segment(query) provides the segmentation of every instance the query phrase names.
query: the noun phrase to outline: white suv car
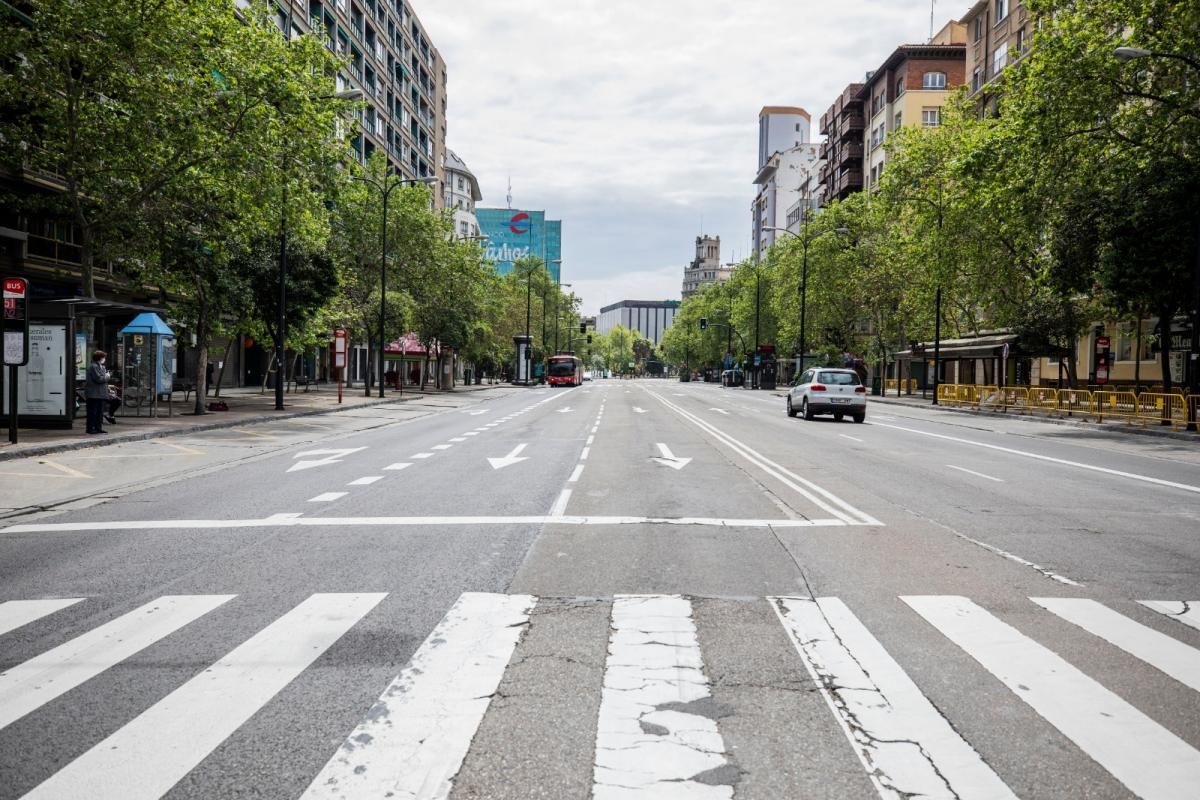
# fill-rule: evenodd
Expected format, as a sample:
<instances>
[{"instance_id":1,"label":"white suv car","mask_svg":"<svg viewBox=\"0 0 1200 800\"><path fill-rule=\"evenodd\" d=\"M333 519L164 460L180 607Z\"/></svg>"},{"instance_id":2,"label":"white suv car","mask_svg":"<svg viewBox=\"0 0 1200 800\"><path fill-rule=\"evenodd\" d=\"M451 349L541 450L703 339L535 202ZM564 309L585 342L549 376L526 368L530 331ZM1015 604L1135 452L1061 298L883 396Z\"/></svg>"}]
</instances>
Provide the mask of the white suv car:
<instances>
[{"instance_id":1,"label":"white suv car","mask_svg":"<svg viewBox=\"0 0 1200 800\"><path fill-rule=\"evenodd\" d=\"M832 414L839 422L847 414L857 423L863 423L866 415L866 389L855 371L846 369L812 368L803 372L790 389L787 398L787 415L793 418L798 412L808 421L818 414Z\"/></svg>"}]
</instances>

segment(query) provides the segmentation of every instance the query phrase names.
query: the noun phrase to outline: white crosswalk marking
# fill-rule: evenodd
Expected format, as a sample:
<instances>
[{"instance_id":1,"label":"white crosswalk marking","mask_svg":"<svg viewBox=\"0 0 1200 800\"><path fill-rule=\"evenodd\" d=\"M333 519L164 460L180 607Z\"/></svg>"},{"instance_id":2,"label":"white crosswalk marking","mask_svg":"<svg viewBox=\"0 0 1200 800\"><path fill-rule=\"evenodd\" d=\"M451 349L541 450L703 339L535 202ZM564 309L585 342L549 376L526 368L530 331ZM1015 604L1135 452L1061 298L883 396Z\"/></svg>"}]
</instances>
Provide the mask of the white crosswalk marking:
<instances>
[{"instance_id":1,"label":"white crosswalk marking","mask_svg":"<svg viewBox=\"0 0 1200 800\"><path fill-rule=\"evenodd\" d=\"M0 602L0 635L16 629L79 602L84 598L65 598L63 599L19 600Z\"/></svg>"},{"instance_id":2,"label":"white crosswalk marking","mask_svg":"<svg viewBox=\"0 0 1200 800\"><path fill-rule=\"evenodd\" d=\"M771 598L775 610L814 681L818 684L882 799L915 797L1015 800L1015 795L946 721L901 668L842 601L836 598Z\"/></svg>"},{"instance_id":3,"label":"white crosswalk marking","mask_svg":"<svg viewBox=\"0 0 1200 800\"><path fill-rule=\"evenodd\" d=\"M1174 619L1200 631L1200 601L1140 601L1142 605Z\"/></svg>"},{"instance_id":4,"label":"white crosswalk marking","mask_svg":"<svg viewBox=\"0 0 1200 800\"><path fill-rule=\"evenodd\" d=\"M385 597L382 593L365 594L314 594L303 602L68 765L25 796L30 800L57 798L88 798L92 800L141 800L161 797L269 700L295 678Z\"/></svg>"},{"instance_id":5,"label":"white crosswalk marking","mask_svg":"<svg viewBox=\"0 0 1200 800\"><path fill-rule=\"evenodd\" d=\"M531 596L464 593L405 666L301 797L305 800L386 797L402 800L435 800L448 796L451 786L527 622L536 598Z\"/></svg>"},{"instance_id":6,"label":"white crosswalk marking","mask_svg":"<svg viewBox=\"0 0 1200 800\"><path fill-rule=\"evenodd\" d=\"M612 628L599 712L592 797L596 800L640 798L678 798L682 800L722 800L733 797L732 785L703 783L693 777L726 765L725 746L714 720L686 709L689 704L711 696L688 600L677 595L615 596L612 611ZM678 709L663 708L674 703Z\"/></svg>"},{"instance_id":7,"label":"white crosswalk marking","mask_svg":"<svg viewBox=\"0 0 1200 800\"><path fill-rule=\"evenodd\" d=\"M1165 673L1195 690L1200 692L1200 651L1124 616L1093 600L1072 598L1030 598L1049 611L1105 640Z\"/></svg>"},{"instance_id":8,"label":"white crosswalk marking","mask_svg":"<svg viewBox=\"0 0 1200 800\"><path fill-rule=\"evenodd\" d=\"M963 596L905 596L900 598L943 634L981 664L1015 694L1130 789L1145 800L1182 800L1193 797L1200 782L1200 753L1153 720L1048 649L1017 631Z\"/></svg>"},{"instance_id":9,"label":"white crosswalk marking","mask_svg":"<svg viewBox=\"0 0 1200 800\"><path fill-rule=\"evenodd\" d=\"M0 728L4 728L34 710L60 696L232 599L235 595L182 595L161 597L0 674Z\"/></svg>"}]
</instances>

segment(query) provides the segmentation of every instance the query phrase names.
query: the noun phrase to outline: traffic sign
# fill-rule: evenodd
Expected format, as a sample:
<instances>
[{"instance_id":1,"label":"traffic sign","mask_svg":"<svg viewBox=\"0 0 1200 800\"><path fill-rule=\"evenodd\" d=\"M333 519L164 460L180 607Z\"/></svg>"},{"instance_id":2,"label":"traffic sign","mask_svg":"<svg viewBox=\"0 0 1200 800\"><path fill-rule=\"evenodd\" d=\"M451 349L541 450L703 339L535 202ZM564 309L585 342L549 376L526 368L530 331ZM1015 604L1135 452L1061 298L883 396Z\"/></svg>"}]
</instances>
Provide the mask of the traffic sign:
<instances>
[{"instance_id":1,"label":"traffic sign","mask_svg":"<svg viewBox=\"0 0 1200 800\"><path fill-rule=\"evenodd\" d=\"M28 362L28 300L29 286L24 278L3 278L3 364L9 366L22 366Z\"/></svg>"},{"instance_id":2,"label":"traffic sign","mask_svg":"<svg viewBox=\"0 0 1200 800\"><path fill-rule=\"evenodd\" d=\"M338 328L333 331L334 339L334 367L340 369L346 367L348 335L344 328Z\"/></svg>"}]
</instances>

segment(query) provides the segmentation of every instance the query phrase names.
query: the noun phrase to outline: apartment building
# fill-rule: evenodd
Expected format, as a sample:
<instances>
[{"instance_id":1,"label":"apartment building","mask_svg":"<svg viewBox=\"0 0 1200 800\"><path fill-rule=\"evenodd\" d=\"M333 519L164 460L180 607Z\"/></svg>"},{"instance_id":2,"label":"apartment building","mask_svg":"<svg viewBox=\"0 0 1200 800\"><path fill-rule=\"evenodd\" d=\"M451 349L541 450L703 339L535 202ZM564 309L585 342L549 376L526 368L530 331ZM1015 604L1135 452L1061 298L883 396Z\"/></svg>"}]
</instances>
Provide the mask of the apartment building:
<instances>
[{"instance_id":1,"label":"apartment building","mask_svg":"<svg viewBox=\"0 0 1200 800\"><path fill-rule=\"evenodd\" d=\"M935 127L941 123L942 107L950 94L965 82L966 26L960 22L950 21L926 44L898 46L879 67L869 74L859 93L864 109L865 128L862 135L863 165L863 188L870 190L876 186L886 166L886 154L883 146L888 134L905 126Z\"/></svg>"},{"instance_id":2,"label":"apartment building","mask_svg":"<svg viewBox=\"0 0 1200 800\"><path fill-rule=\"evenodd\" d=\"M755 209L760 233L755 243L757 257L762 258L780 235L773 228L788 228L788 214L798 202L812 204L814 196L805 191L804 186L811 186L810 178L816 175L819 167L819 146L810 142L804 142L786 150L773 154L761 168L755 179L758 190L756 198Z\"/></svg>"},{"instance_id":3,"label":"apartment building","mask_svg":"<svg viewBox=\"0 0 1200 800\"><path fill-rule=\"evenodd\" d=\"M777 178L787 178L784 191L795 192L800 179L790 180L796 160L802 160L809 154L806 149L802 155L794 151L807 147L812 150L811 162L815 169L816 156L815 147L810 144L811 116L805 109L793 106L764 106L759 112L759 128L757 170L754 182L758 187L751 207L753 246L756 257L761 257L774 241L775 232L765 229L771 227L783 227L784 209L792 202L788 195L781 196ZM785 170L780 176L778 169L781 159L787 162Z\"/></svg>"},{"instance_id":4,"label":"apartment building","mask_svg":"<svg viewBox=\"0 0 1200 800\"><path fill-rule=\"evenodd\" d=\"M453 218L453 236L463 239L480 236L480 229L475 213L476 203L483 199L478 181L466 164L453 150L447 149L444 167L444 200L446 208L452 210Z\"/></svg>"},{"instance_id":5,"label":"apartment building","mask_svg":"<svg viewBox=\"0 0 1200 800\"><path fill-rule=\"evenodd\" d=\"M447 69L437 49L406 0L274 0L281 27L290 25L293 31L317 32L331 51L349 60L345 69L337 75L337 91L361 89L368 104L358 112L358 130L350 142L356 158L362 162L374 152L383 153L394 173L409 179L436 177L442 182L446 151ZM435 186L435 204L441 208L445 202L443 191ZM250 0L237 0L240 5L249 5Z\"/></svg>"},{"instance_id":6,"label":"apartment building","mask_svg":"<svg viewBox=\"0 0 1200 800\"><path fill-rule=\"evenodd\" d=\"M865 128L865 121L860 93L863 88L863 83L849 83L820 118L820 133L826 137L819 149L818 181L822 184L822 195L825 202L844 199L863 188L863 132Z\"/></svg>"},{"instance_id":7,"label":"apartment building","mask_svg":"<svg viewBox=\"0 0 1200 800\"><path fill-rule=\"evenodd\" d=\"M979 0L960 21L966 31L966 67L969 78L969 96L978 100L980 109L995 112L997 97L986 90L989 84L999 76L1008 65L1028 52L1032 33L1032 20L1021 0Z\"/></svg>"},{"instance_id":8,"label":"apartment building","mask_svg":"<svg viewBox=\"0 0 1200 800\"><path fill-rule=\"evenodd\" d=\"M721 265L721 253L720 236L714 237L704 235L696 237L695 259L684 267L684 275L682 287L682 298L686 299L699 291L706 285L728 281L733 273L734 265Z\"/></svg>"}]
</instances>

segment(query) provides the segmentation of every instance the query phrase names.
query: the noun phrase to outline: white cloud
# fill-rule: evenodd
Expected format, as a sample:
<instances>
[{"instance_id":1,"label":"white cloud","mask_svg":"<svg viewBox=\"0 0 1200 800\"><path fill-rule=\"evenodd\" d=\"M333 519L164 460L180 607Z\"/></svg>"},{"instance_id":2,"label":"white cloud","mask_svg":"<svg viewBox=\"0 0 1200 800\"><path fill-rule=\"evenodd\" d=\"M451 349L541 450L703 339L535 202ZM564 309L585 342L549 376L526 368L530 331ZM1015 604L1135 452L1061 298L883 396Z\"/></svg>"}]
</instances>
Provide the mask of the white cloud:
<instances>
[{"instance_id":1,"label":"white cloud","mask_svg":"<svg viewBox=\"0 0 1200 800\"><path fill-rule=\"evenodd\" d=\"M603 292L612 281L626 288L620 299L656 297L634 282L662 272L660 265L676 263L675 298L702 219L707 233L721 234L725 260L749 250L749 211L757 152L757 114L762 105L803 105L813 116L813 139L818 139L818 118L846 85L878 66L899 43L924 41L928 34L929 4L902 0L844 0L834 3L775 0L543 0L514 5L493 0L410 0L445 60L448 72L448 140L481 180L485 206L504 206L508 176L512 176L514 207L545 208L550 217L564 220L564 273ZM965 11L969 3L937 7L938 24ZM585 307L593 311L602 304L585 295Z\"/></svg>"}]
</instances>

